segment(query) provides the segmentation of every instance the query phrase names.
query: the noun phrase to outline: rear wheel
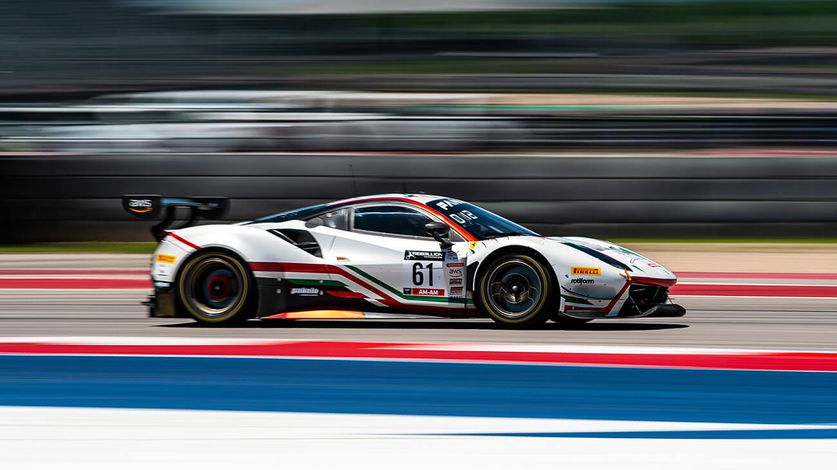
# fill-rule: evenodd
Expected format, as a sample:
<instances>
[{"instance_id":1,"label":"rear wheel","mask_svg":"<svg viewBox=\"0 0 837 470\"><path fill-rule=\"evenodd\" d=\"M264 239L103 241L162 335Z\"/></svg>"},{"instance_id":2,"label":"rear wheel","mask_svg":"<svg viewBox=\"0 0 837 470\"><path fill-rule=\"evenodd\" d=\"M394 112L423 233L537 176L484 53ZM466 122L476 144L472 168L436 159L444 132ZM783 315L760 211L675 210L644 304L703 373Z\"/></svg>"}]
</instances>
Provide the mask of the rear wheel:
<instances>
[{"instance_id":1,"label":"rear wheel","mask_svg":"<svg viewBox=\"0 0 837 470\"><path fill-rule=\"evenodd\" d=\"M189 260L183 268L179 279L178 296L183 307L198 321L202 323L221 326L243 322L253 315L253 282L250 272L239 259L225 252L219 251L208 251L198 254Z\"/></svg>"},{"instance_id":2,"label":"rear wheel","mask_svg":"<svg viewBox=\"0 0 837 470\"><path fill-rule=\"evenodd\" d=\"M548 307L551 288L551 278L543 265L532 257L521 254L510 254L499 257L490 264L478 282L477 306L499 324L509 327L528 328L539 326L545 323L549 317Z\"/></svg>"}]
</instances>

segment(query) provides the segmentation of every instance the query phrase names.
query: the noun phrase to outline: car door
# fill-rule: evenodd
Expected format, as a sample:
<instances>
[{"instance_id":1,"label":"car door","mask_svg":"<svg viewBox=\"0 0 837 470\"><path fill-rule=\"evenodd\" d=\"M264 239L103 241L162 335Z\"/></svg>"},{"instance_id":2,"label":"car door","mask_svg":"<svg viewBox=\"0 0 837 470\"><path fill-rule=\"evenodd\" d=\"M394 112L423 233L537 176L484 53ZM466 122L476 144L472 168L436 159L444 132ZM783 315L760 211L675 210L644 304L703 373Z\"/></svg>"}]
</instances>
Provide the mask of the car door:
<instances>
[{"instance_id":1,"label":"car door","mask_svg":"<svg viewBox=\"0 0 837 470\"><path fill-rule=\"evenodd\" d=\"M442 249L439 242L425 232L424 225L429 222L439 222L433 216L417 207L404 203L371 203L350 207L349 229L336 236L324 257L338 269L334 277L342 277L352 290L364 293L373 304L395 310L410 310L420 314L423 309L430 313L442 308L453 313L465 307L465 258L468 252L466 243L460 239L449 249Z\"/></svg>"}]
</instances>

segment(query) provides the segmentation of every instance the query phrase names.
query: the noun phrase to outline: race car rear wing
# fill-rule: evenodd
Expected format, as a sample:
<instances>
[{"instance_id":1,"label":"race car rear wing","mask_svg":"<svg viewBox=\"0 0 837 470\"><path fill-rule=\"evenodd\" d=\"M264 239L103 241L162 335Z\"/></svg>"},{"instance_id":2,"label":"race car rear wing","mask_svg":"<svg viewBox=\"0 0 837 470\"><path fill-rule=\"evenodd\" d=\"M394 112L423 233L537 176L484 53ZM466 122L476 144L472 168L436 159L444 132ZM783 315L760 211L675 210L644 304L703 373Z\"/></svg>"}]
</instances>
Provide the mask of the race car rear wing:
<instances>
[{"instance_id":1,"label":"race car rear wing","mask_svg":"<svg viewBox=\"0 0 837 470\"><path fill-rule=\"evenodd\" d=\"M157 218L163 212L163 220L151 228L151 232L155 240L159 241L166 236L167 231L172 228L177 216L177 208L183 208L188 209L187 221L176 228L184 228L190 226L200 219L219 219L225 216L229 208L229 199L221 197L192 197L186 198L164 197L157 195L123 195L122 200L123 209L138 218L152 220Z\"/></svg>"}]
</instances>

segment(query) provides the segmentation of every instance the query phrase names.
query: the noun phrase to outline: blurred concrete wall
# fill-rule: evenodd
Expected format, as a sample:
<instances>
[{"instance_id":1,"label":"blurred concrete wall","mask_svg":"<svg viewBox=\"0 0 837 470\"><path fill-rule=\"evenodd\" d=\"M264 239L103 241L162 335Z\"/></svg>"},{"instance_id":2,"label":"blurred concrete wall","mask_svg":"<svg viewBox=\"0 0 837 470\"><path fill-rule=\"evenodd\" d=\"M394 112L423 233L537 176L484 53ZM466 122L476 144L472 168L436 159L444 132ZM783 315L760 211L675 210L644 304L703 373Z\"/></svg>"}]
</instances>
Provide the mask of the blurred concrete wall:
<instances>
[{"instance_id":1,"label":"blurred concrete wall","mask_svg":"<svg viewBox=\"0 0 837 470\"><path fill-rule=\"evenodd\" d=\"M271 154L173 154L165 155L6 155L0 160L1 242L18 242L69 240L148 240L148 225L122 212L119 196L125 193L153 193L174 196L226 196L232 198L230 220L244 220L310 204L359 195L389 192L424 192L441 194L470 200L546 234L583 234L604 237L628 237L661 235L704 236L834 236L837 232L837 156L730 157L712 156L555 156L373 155L367 156L328 154L293 155Z\"/></svg>"}]
</instances>

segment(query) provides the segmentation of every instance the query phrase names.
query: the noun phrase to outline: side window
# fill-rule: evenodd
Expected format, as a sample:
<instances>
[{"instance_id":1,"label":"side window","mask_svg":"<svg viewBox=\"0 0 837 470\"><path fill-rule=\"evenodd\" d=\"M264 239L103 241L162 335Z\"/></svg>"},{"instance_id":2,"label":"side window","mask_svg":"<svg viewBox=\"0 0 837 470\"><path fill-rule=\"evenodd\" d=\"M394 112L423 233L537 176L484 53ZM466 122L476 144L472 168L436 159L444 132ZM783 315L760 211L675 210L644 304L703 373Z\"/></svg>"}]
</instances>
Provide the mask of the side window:
<instances>
[{"instance_id":1,"label":"side window","mask_svg":"<svg viewBox=\"0 0 837 470\"><path fill-rule=\"evenodd\" d=\"M424 226L433 220L417 210L405 206L369 206L354 209L353 229L372 232L418 237L429 238Z\"/></svg>"},{"instance_id":2,"label":"side window","mask_svg":"<svg viewBox=\"0 0 837 470\"><path fill-rule=\"evenodd\" d=\"M333 211L324 213L315 217L306 220L306 227L310 229L319 226L324 226L336 229L344 230L348 230L348 209L338 209Z\"/></svg>"},{"instance_id":3,"label":"side window","mask_svg":"<svg viewBox=\"0 0 837 470\"><path fill-rule=\"evenodd\" d=\"M329 212L320 216L323 220L325 226L332 228L344 230L348 230L348 210L344 209L340 209L335 211Z\"/></svg>"}]
</instances>

